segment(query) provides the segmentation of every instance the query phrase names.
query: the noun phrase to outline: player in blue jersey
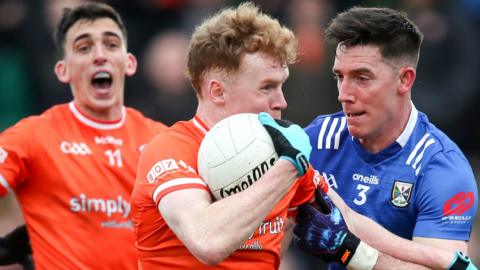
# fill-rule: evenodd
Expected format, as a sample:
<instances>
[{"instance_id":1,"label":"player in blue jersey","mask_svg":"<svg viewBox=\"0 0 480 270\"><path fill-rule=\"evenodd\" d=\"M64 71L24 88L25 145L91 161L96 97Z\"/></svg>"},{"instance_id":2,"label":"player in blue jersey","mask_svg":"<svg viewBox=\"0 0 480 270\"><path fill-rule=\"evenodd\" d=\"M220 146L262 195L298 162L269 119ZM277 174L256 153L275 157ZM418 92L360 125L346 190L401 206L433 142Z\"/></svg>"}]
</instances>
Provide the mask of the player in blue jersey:
<instances>
[{"instance_id":1,"label":"player in blue jersey","mask_svg":"<svg viewBox=\"0 0 480 270\"><path fill-rule=\"evenodd\" d=\"M416 247L417 243L453 253L458 250L467 253L467 246L478 205L478 193L471 167L460 149L441 131L428 121L427 116L417 110L411 100L411 91L415 78L422 35L418 28L403 13L385 8L360 8L356 7L340 14L332 21L326 31L326 38L337 46L335 62L333 67L343 111L335 114L318 116L306 129L313 147L310 161L315 168L323 173L333 190L337 192L351 209L372 219L391 232L403 238L411 239L410 244ZM297 235L310 253L332 255L326 246L314 244L326 240L322 226L334 226L326 218L309 208L302 214L308 218L301 220L296 230ZM410 263L423 254L408 254L413 260L406 261L393 258L399 255L389 253L372 256L369 266L363 269L424 269L423 266ZM449 269L458 269L457 260L462 268L462 255L457 254ZM368 243L378 249L384 248L375 245L383 241ZM365 234L357 231L360 240ZM342 266L332 264L331 270ZM408 249L400 252L408 253Z\"/></svg>"}]
</instances>

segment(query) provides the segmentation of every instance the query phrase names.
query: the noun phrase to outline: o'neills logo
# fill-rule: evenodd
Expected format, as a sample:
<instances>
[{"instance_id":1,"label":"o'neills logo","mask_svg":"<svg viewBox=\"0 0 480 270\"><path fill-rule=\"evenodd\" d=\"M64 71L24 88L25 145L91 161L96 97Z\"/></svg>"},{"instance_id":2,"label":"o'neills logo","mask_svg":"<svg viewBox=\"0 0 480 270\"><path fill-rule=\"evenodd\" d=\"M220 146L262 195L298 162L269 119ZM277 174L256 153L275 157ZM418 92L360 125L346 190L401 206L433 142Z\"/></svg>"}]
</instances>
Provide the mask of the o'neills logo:
<instances>
[{"instance_id":1,"label":"o'neills logo","mask_svg":"<svg viewBox=\"0 0 480 270\"><path fill-rule=\"evenodd\" d=\"M242 191L246 189L252 185L257 181L274 165L276 161L276 157L271 157L270 159L263 162L254 168L247 174L238 180L234 181L236 185L225 187L220 190L220 197L224 198Z\"/></svg>"}]
</instances>

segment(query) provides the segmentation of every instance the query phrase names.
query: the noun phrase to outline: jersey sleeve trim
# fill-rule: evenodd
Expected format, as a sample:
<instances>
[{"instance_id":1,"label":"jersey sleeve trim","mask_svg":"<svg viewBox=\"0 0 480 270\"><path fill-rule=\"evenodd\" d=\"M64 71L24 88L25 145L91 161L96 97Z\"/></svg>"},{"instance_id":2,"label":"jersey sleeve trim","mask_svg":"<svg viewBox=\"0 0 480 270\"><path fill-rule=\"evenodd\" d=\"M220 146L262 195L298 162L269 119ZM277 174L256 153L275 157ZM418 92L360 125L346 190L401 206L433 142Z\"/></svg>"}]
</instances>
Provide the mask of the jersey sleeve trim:
<instances>
[{"instance_id":1,"label":"jersey sleeve trim","mask_svg":"<svg viewBox=\"0 0 480 270\"><path fill-rule=\"evenodd\" d=\"M2 174L0 174L0 186L4 188L0 188L0 196L5 196L8 192L10 188L10 186L9 184Z\"/></svg>"},{"instance_id":2,"label":"jersey sleeve trim","mask_svg":"<svg viewBox=\"0 0 480 270\"><path fill-rule=\"evenodd\" d=\"M287 216L290 217L295 217L297 215L298 211L298 207L291 207L293 208L289 208L287 211Z\"/></svg>"},{"instance_id":3,"label":"jersey sleeve trim","mask_svg":"<svg viewBox=\"0 0 480 270\"><path fill-rule=\"evenodd\" d=\"M156 188L153 194L153 199L155 202L165 195L173 191L186 188L193 188L208 189L207 185L204 181L199 178L178 178L161 184Z\"/></svg>"}]
</instances>

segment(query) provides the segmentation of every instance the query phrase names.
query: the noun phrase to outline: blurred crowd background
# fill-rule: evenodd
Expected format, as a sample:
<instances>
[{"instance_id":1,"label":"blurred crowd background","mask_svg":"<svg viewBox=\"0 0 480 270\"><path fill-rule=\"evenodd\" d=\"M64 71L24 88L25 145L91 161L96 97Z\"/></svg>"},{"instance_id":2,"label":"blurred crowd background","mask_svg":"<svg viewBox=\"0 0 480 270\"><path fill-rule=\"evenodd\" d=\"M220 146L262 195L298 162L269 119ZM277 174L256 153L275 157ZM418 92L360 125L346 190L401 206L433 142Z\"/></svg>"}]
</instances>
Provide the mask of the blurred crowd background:
<instances>
[{"instance_id":1,"label":"blurred crowd background","mask_svg":"<svg viewBox=\"0 0 480 270\"><path fill-rule=\"evenodd\" d=\"M480 0L397 0L375 1L333 0L256 0L257 4L266 12L277 18L294 31L299 39L301 60L290 68L291 74L283 89L289 104L284 117L305 126L317 115L340 110L335 82L331 72L333 61L333 49L323 43L323 31L330 19L337 13L355 5L366 6L386 6L406 11L423 32L424 36L416 82L413 88L413 101L417 108L427 114L432 122L449 135L464 151L474 169L477 181L480 175L480 126L475 118L480 114ZM128 31L128 48L139 60L139 70L135 76L126 81L126 104L138 109L148 116L170 125L177 121L191 118L195 114L196 98L184 75L185 59L189 36L198 22L222 7L238 4L241 0L110 0L105 2L116 8L122 16ZM57 81L53 72L54 64L58 59L53 40L54 27L64 7L78 4L86 0L0 0L0 132L20 119L31 114L38 114L54 104L66 102L71 99L70 89ZM0 201L0 235L4 235L22 220L15 205L14 198L10 195L8 199ZM322 269L318 262L292 248L283 269ZM477 220L472 234L471 255L476 263L480 265L480 218L477 212Z\"/></svg>"}]
</instances>

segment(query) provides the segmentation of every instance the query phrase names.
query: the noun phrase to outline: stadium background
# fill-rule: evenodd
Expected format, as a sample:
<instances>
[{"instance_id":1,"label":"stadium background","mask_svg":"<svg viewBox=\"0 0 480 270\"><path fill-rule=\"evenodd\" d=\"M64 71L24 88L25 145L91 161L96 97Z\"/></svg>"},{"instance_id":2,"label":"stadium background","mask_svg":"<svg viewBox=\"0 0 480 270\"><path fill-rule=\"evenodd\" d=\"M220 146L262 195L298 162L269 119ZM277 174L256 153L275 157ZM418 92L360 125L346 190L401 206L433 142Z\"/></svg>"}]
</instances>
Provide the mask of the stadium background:
<instances>
[{"instance_id":1,"label":"stadium background","mask_svg":"<svg viewBox=\"0 0 480 270\"><path fill-rule=\"evenodd\" d=\"M371 6L386 6L405 10L425 34L417 76L413 91L413 100L418 109L427 113L431 121L449 135L465 152L473 168L479 187L480 165L480 127L476 119L480 112L480 0L391 0L387 1L321 0L258 0L253 2L291 28L300 40L300 61L291 68L291 75L284 87L289 106L284 115L288 119L306 126L316 115L337 111L340 107L336 99L337 93L331 70L333 50L322 42L322 32L328 21L338 12L354 5ZM138 74L126 81L126 104L142 111L147 115L168 124L191 117L195 113L196 101L193 92L183 75L184 57L189 35L198 22L221 7L239 3L239 0L112 0L106 1L117 9L124 19L129 34L128 41L129 50L136 55L139 61ZM56 80L52 69L57 58L54 46L52 32L63 7L77 4L85 0L0 0L0 132L25 116L39 113L54 104L71 100L70 90ZM22 219L13 196L9 196L0 202L0 236L14 228ZM291 248L283 269L324 269L319 261L300 253L296 248ZM471 256L480 266L480 217L477 212L476 221L472 235ZM0 269L18 269L18 267L0 267Z\"/></svg>"}]
</instances>

